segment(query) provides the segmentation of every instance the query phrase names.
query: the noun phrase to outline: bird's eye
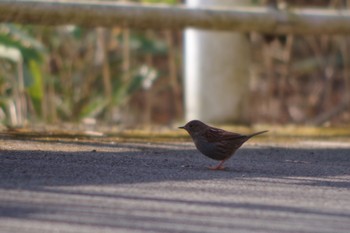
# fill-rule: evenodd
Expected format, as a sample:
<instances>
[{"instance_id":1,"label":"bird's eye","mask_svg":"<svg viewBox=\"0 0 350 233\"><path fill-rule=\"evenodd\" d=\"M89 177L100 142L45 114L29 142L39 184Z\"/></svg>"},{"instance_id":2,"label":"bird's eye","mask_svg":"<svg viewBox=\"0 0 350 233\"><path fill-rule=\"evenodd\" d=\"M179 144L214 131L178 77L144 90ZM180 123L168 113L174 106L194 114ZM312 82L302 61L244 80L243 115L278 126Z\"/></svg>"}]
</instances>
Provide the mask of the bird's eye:
<instances>
[{"instance_id":1,"label":"bird's eye","mask_svg":"<svg viewBox=\"0 0 350 233\"><path fill-rule=\"evenodd\" d=\"M193 125L191 124L189 124L189 128L192 128Z\"/></svg>"}]
</instances>

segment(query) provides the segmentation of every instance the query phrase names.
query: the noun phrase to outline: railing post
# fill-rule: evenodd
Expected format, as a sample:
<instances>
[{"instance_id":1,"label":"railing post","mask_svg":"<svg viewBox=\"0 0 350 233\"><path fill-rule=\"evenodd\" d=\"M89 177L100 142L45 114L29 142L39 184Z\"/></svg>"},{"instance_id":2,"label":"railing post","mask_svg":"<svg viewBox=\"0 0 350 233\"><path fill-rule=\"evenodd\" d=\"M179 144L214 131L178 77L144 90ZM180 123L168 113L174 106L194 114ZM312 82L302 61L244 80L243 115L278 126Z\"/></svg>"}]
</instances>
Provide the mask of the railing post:
<instances>
[{"instance_id":1,"label":"railing post","mask_svg":"<svg viewBox=\"0 0 350 233\"><path fill-rule=\"evenodd\" d=\"M185 30L184 63L185 106L185 116L186 120L198 119L210 122L248 122L247 115L249 91L249 72L250 52L248 38L245 34L228 31L202 30L189 28ZM229 7L246 5L251 1L213 0L187 0L186 4L190 7L212 6Z\"/></svg>"}]
</instances>

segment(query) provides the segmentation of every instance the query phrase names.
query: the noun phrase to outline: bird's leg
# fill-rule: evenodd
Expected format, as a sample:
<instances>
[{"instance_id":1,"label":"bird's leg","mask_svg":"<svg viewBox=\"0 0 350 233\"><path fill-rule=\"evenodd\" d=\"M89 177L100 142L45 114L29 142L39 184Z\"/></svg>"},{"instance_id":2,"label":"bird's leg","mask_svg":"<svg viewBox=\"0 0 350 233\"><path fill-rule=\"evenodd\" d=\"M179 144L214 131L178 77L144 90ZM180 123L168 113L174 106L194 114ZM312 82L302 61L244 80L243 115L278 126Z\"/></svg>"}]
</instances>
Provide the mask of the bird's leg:
<instances>
[{"instance_id":1,"label":"bird's leg","mask_svg":"<svg viewBox=\"0 0 350 233\"><path fill-rule=\"evenodd\" d=\"M223 165L222 167L223 163L227 160L225 159L221 161L217 166L213 167L209 167L210 170L224 170L224 169Z\"/></svg>"}]
</instances>

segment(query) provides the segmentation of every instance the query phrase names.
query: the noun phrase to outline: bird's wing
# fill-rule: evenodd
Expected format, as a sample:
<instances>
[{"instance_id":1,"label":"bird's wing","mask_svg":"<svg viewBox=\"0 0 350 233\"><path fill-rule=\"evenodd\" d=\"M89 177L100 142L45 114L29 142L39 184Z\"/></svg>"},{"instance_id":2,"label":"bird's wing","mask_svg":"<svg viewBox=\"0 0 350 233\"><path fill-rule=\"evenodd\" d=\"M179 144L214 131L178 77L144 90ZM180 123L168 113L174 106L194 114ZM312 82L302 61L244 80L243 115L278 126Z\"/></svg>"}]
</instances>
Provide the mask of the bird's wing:
<instances>
[{"instance_id":1,"label":"bird's wing","mask_svg":"<svg viewBox=\"0 0 350 233\"><path fill-rule=\"evenodd\" d=\"M228 141L245 139L246 137L247 136L236 133L229 132L221 129L215 128L212 127L205 131L205 136L209 142Z\"/></svg>"}]
</instances>

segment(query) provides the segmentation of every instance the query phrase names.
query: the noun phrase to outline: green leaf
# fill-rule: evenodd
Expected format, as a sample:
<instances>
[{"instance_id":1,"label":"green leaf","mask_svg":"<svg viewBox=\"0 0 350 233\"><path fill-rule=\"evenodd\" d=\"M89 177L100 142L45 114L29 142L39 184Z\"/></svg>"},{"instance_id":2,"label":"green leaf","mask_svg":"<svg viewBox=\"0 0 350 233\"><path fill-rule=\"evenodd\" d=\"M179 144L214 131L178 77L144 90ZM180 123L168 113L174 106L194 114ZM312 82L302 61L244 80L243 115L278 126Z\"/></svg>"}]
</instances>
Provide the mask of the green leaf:
<instances>
[{"instance_id":1,"label":"green leaf","mask_svg":"<svg viewBox=\"0 0 350 233\"><path fill-rule=\"evenodd\" d=\"M93 98L93 99L89 104L85 105L81 112L79 117L81 118L90 117L95 117L103 111L103 109L105 109L108 104L108 103L105 98L98 97L97 98Z\"/></svg>"},{"instance_id":2,"label":"green leaf","mask_svg":"<svg viewBox=\"0 0 350 233\"><path fill-rule=\"evenodd\" d=\"M29 73L25 73L25 80L27 85L27 89L30 96L33 102L35 110L38 112L41 112L41 105L44 95L43 83L43 79L40 67L38 63L34 60L30 60L27 65L26 71L27 70L29 70Z\"/></svg>"},{"instance_id":3,"label":"green leaf","mask_svg":"<svg viewBox=\"0 0 350 233\"><path fill-rule=\"evenodd\" d=\"M42 60L42 53L46 52L45 47L39 41L32 37L30 35L20 28L19 28L12 24L0 24L0 44L5 45L3 46L15 48L21 51L24 60L28 60L32 59L37 60Z\"/></svg>"}]
</instances>

